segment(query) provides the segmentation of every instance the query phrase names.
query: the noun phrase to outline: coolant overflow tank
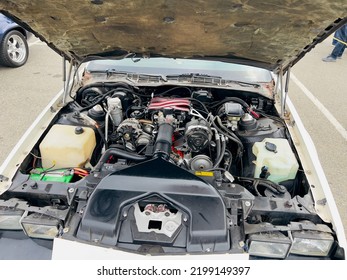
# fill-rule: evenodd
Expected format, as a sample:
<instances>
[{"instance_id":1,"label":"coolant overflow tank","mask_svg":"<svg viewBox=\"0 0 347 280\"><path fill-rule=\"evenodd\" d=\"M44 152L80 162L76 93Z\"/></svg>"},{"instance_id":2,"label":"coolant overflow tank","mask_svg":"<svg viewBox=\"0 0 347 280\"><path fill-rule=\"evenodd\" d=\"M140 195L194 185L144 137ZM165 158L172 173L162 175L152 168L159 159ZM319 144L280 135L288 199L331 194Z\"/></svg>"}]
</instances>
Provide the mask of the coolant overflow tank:
<instances>
[{"instance_id":1,"label":"coolant overflow tank","mask_svg":"<svg viewBox=\"0 0 347 280\"><path fill-rule=\"evenodd\" d=\"M270 138L266 138L261 142L257 142L253 145L252 150L253 154L256 156L254 177L259 178L262 171L262 167L266 166L270 175L267 178L267 179L277 183L291 179L294 179L297 173L299 165L295 156L291 148L287 139Z\"/></svg>"},{"instance_id":2,"label":"coolant overflow tank","mask_svg":"<svg viewBox=\"0 0 347 280\"><path fill-rule=\"evenodd\" d=\"M54 168L83 167L89 161L96 145L96 140L94 130L88 127L80 127L69 125L64 125L56 124L51 128L39 146L42 160L42 168Z\"/></svg>"}]
</instances>

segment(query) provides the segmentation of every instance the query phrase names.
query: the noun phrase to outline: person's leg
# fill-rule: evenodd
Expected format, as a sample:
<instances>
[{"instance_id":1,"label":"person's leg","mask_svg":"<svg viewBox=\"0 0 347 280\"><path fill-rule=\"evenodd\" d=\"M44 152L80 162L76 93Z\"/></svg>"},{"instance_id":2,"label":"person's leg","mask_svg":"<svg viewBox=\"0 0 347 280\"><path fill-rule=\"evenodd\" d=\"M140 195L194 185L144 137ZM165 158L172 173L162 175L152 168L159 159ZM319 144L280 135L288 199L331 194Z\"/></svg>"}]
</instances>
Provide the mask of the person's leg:
<instances>
[{"instance_id":1,"label":"person's leg","mask_svg":"<svg viewBox=\"0 0 347 280\"><path fill-rule=\"evenodd\" d=\"M328 56L322 59L323 61L328 62L335 62L337 58L338 57L343 53L345 46L345 45L339 42L337 42L331 54ZM342 50L342 53L341 52Z\"/></svg>"},{"instance_id":2,"label":"person's leg","mask_svg":"<svg viewBox=\"0 0 347 280\"><path fill-rule=\"evenodd\" d=\"M339 42L337 42L331 54L332 57L336 59L338 56L342 55L345 48L345 45Z\"/></svg>"},{"instance_id":3,"label":"person's leg","mask_svg":"<svg viewBox=\"0 0 347 280\"><path fill-rule=\"evenodd\" d=\"M346 45L343 45L343 49L342 47L337 57L338 58L342 58L342 56L346 47Z\"/></svg>"}]
</instances>

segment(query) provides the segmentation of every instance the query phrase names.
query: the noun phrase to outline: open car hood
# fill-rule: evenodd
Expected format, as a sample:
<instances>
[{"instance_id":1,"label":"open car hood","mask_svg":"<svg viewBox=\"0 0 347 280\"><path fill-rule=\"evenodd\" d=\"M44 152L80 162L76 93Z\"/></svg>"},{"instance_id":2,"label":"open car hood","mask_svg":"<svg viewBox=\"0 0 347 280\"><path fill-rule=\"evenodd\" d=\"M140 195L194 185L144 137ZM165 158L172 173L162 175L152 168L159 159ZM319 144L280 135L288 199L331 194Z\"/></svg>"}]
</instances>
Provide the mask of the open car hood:
<instances>
[{"instance_id":1,"label":"open car hood","mask_svg":"<svg viewBox=\"0 0 347 280\"><path fill-rule=\"evenodd\" d=\"M58 52L68 58L73 58L78 61L90 55L123 55L129 53L135 53L141 56L159 56L179 58L201 58L236 62L263 67L275 71L281 68L285 70L296 62L317 43L321 41L346 21L347 2L343 0L313 0L299 1L291 0L278 2L273 0L261 1L163 1L111 1L95 0L91 1L79 0L71 1L67 0L55 1L22 0L20 1L1 1L0 9L26 26Z\"/></svg>"},{"instance_id":2,"label":"open car hood","mask_svg":"<svg viewBox=\"0 0 347 280\"><path fill-rule=\"evenodd\" d=\"M69 74L64 73L64 88L51 102L31 126L0 168L0 259L23 258L24 254L32 258L45 258L51 253L54 258L69 259L97 258L95 252L102 252L100 258L113 255L113 259L134 259L138 256L197 258L201 256L230 259L345 259L346 239L333 197L313 144L289 99L285 99L287 93L282 74L315 45L347 21L342 16L347 7L346 0L262 1L192 1L147 0L143 1L78 0L72 1L0 0L0 9L44 40L63 57L70 60ZM233 63L253 65L279 72L279 83L275 86L272 73L263 69L254 69ZM197 59L221 60L229 63L202 61ZM273 96L279 92L281 104ZM117 55L119 60L103 59ZM152 59L138 59L143 56L156 57ZM63 58L63 72L67 66Z\"/></svg>"}]
</instances>

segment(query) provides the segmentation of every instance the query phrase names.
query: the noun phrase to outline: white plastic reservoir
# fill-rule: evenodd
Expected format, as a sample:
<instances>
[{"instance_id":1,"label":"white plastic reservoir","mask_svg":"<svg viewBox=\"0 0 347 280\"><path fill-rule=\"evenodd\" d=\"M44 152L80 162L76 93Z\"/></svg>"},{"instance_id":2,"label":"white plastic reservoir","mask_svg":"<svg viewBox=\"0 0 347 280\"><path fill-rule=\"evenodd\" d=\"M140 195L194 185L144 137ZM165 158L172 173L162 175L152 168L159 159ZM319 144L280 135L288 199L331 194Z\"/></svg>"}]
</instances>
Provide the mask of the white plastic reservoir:
<instances>
[{"instance_id":1,"label":"white plastic reservoir","mask_svg":"<svg viewBox=\"0 0 347 280\"><path fill-rule=\"evenodd\" d=\"M68 125L55 124L51 128L39 146L42 160L42 168L52 168L83 167L90 159L96 144L96 140L94 130L88 127L79 127Z\"/></svg>"},{"instance_id":2,"label":"white plastic reservoir","mask_svg":"<svg viewBox=\"0 0 347 280\"><path fill-rule=\"evenodd\" d=\"M261 142L257 142L253 145L252 150L253 153L256 157L255 164L256 166L254 174L254 178L259 178L262 171L262 167L264 166L268 167L268 172L271 174L266 178L272 181L278 183L285 180L294 179L297 173L299 165L287 139L270 138L266 138Z\"/></svg>"}]
</instances>

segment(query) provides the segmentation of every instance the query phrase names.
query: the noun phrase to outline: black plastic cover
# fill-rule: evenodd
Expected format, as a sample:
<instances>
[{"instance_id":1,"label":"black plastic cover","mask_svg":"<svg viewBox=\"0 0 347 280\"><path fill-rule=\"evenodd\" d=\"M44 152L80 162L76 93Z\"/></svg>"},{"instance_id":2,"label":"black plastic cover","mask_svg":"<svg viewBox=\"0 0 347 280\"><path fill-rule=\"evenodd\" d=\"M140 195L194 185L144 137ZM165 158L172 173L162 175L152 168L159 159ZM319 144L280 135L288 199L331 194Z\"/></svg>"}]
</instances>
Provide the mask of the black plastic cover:
<instances>
[{"instance_id":1,"label":"black plastic cover","mask_svg":"<svg viewBox=\"0 0 347 280\"><path fill-rule=\"evenodd\" d=\"M124 231L128 231L128 242L132 243L136 234L129 225L129 216L131 219L132 206L138 202L153 197L159 198L182 213L182 225L179 232L176 236L180 239L179 247L185 246L187 252L218 252L230 250L230 245L226 214L226 207L220 194L215 188L198 177L160 158L156 158L109 175L100 182L91 196L88 203L76 237L88 241L97 241L102 244L116 246L119 241L120 230L124 237ZM169 240L159 233L151 232L151 235L157 235L157 239L152 237L146 240L144 234L141 241L145 243L169 244L175 247L175 240Z\"/></svg>"}]
</instances>

